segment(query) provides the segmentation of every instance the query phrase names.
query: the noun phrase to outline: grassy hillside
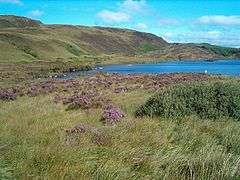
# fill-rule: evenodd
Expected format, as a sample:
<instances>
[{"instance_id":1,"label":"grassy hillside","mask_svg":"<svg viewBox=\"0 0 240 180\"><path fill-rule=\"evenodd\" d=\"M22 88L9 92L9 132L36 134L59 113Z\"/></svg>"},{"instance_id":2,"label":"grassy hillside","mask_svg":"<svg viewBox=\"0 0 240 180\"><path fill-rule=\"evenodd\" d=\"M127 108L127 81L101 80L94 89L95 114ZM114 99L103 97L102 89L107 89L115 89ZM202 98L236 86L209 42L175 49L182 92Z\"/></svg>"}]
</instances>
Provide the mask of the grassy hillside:
<instances>
[{"instance_id":1,"label":"grassy hillside","mask_svg":"<svg viewBox=\"0 0 240 180\"><path fill-rule=\"evenodd\" d=\"M1 49L5 49L5 51L1 51L1 57L0 62L7 62L43 60L47 60L52 61L60 59L64 60L75 59L81 59L85 55L103 55L101 54L109 55L113 54L118 55L135 55L141 48L146 43L150 45L160 47L168 45L163 39L151 34L135 32L137 31L106 28L94 27L66 26L67 25L47 25L36 28L22 28L24 29L16 28L0 28L0 35ZM8 49L13 49L13 51L7 50Z\"/></svg>"},{"instance_id":2,"label":"grassy hillside","mask_svg":"<svg viewBox=\"0 0 240 180\"><path fill-rule=\"evenodd\" d=\"M235 48L222 47L208 44L204 43L202 44L196 45L202 48L204 48L213 52L217 54L220 54L225 57L235 57L239 58L240 56L240 50Z\"/></svg>"},{"instance_id":3,"label":"grassy hillside","mask_svg":"<svg viewBox=\"0 0 240 180\"><path fill-rule=\"evenodd\" d=\"M136 56L157 57L161 59L206 59L229 58L237 56L239 57L239 49L218 47L206 44L199 45L191 44L170 44L153 34L138 32L133 30L97 27L72 26L68 25L45 25L38 21L32 20L27 18L14 16L0 16L0 62L8 63L15 62L23 62L21 61L31 62L39 60L48 61L54 61L58 60L65 61L83 59L84 56L89 55L99 56L104 55L129 56Z\"/></svg>"},{"instance_id":4,"label":"grassy hillside","mask_svg":"<svg viewBox=\"0 0 240 180\"><path fill-rule=\"evenodd\" d=\"M25 28L30 27L28 28L35 27L41 27L39 26L44 25L39 21L35 20L24 17L15 16L11 15L1 15L0 18L0 28Z\"/></svg>"},{"instance_id":5,"label":"grassy hillside","mask_svg":"<svg viewBox=\"0 0 240 180\"><path fill-rule=\"evenodd\" d=\"M239 49L218 47L206 44L172 44L155 35L127 29L123 29L99 27L73 26L67 25L46 25L38 21L23 17L13 16L0 16L0 66L1 82L15 83L35 78L39 78L51 75L51 73L59 73L74 68L85 68L85 66L100 64L127 63L134 63L165 60L170 59L215 59L240 58Z\"/></svg>"}]
</instances>

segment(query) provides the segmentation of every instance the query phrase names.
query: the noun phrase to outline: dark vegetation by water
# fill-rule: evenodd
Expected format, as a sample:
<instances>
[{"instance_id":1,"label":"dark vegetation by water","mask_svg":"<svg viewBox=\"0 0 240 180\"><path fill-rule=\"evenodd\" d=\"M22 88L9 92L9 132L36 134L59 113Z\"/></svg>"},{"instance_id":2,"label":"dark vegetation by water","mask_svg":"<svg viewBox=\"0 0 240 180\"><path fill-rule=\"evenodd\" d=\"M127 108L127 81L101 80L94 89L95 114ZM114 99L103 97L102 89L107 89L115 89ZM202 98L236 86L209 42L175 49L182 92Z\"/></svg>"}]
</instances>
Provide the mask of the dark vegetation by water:
<instances>
[{"instance_id":1,"label":"dark vegetation by water","mask_svg":"<svg viewBox=\"0 0 240 180\"><path fill-rule=\"evenodd\" d=\"M234 82L217 82L215 83L197 83L181 85L173 86L167 88L162 90L152 97L143 105L136 111L136 116L143 116L145 115L150 116L173 117L182 117L192 115L197 115L201 118L205 118L216 119L226 117L234 118L240 121L240 83Z\"/></svg>"}]
</instances>

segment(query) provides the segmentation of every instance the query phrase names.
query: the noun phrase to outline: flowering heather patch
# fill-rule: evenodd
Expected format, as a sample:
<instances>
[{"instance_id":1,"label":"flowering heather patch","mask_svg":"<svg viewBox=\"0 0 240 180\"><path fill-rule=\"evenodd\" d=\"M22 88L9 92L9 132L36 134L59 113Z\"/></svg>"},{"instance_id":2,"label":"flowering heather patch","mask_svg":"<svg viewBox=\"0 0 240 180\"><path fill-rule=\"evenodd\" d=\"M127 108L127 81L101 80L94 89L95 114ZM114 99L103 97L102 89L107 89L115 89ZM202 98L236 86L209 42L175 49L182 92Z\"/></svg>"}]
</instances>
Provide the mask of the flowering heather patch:
<instances>
[{"instance_id":1,"label":"flowering heather patch","mask_svg":"<svg viewBox=\"0 0 240 180\"><path fill-rule=\"evenodd\" d=\"M82 109L86 109L90 108L92 103L89 97L85 95L81 95L77 94L66 98L63 100L63 104L68 105L68 109L67 107L68 110L82 108Z\"/></svg>"},{"instance_id":2,"label":"flowering heather patch","mask_svg":"<svg viewBox=\"0 0 240 180\"><path fill-rule=\"evenodd\" d=\"M103 97L95 95L93 92L99 92L104 93L110 90L115 93L122 93L129 92L140 89L143 89L147 91L155 91L164 86L172 84L177 84L185 82L200 81L205 81L211 78L210 76L205 74L177 74L179 73L171 74L149 75L143 74L116 74L97 74L93 76L80 79L68 80L59 80L49 79L49 80L20 87L15 88L15 90L11 89L2 89L0 99L9 100L13 100L17 98L14 96L24 95L33 96L37 96L41 94L46 94L54 92L77 92L84 91L89 93L77 95L72 96L74 97L66 97L66 104L71 104L71 107L82 108L88 108L88 101L94 106L101 107L105 102Z\"/></svg>"},{"instance_id":3,"label":"flowering heather patch","mask_svg":"<svg viewBox=\"0 0 240 180\"><path fill-rule=\"evenodd\" d=\"M75 94L71 96L63 98L63 104L68 106L67 110L77 109L81 108L82 109L86 109L93 108L102 107L104 103L106 103L108 100L101 95L101 93L94 92L88 91L90 92L84 92Z\"/></svg>"},{"instance_id":4,"label":"flowering heather patch","mask_svg":"<svg viewBox=\"0 0 240 180\"><path fill-rule=\"evenodd\" d=\"M125 116L125 115L120 108L114 106L110 104L111 105L107 105L104 109L101 120L104 124L109 125L114 125L122 120Z\"/></svg>"},{"instance_id":5,"label":"flowering heather patch","mask_svg":"<svg viewBox=\"0 0 240 180\"><path fill-rule=\"evenodd\" d=\"M112 74L97 74L93 77L88 78L84 79L83 84L86 89L97 88L102 90L111 89L113 92L118 93L122 93L135 90L140 88L151 91L154 91L158 89L163 86L185 82L198 81L203 81L207 80L211 77L210 76L203 74L177 74L179 73L171 74L147 75L145 74L119 74L116 73Z\"/></svg>"},{"instance_id":6,"label":"flowering heather patch","mask_svg":"<svg viewBox=\"0 0 240 180\"><path fill-rule=\"evenodd\" d=\"M75 89L75 88L79 88L80 85L82 85L82 81L78 80L67 80L65 81L59 81L58 84L60 90L61 88L64 92Z\"/></svg>"},{"instance_id":7,"label":"flowering heather patch","mask_svg":"<svg viewBox=\"0 0 240 180\"><path fill-rule=\"evenodd\" d=\"M15 89L7 89L3 90L5 89L0 89L0 100L8 101L12 101L16 99L17 97L17 90Z\"/></svg>"},{"instance_id":8,"label":"flowering heather patch","mask_svg":"<svg viewBox=\"0 0 240 180\"><path fill-rule=\"evenodd\" d=\"M39 94L43 94L50 93L57 89L56 84L56 82L52 81L45 81L47 82L43 82L38 84L33 84L29 86L27 90L27 94L30 96L37 96Z\"/></svg>"}]
</instances>

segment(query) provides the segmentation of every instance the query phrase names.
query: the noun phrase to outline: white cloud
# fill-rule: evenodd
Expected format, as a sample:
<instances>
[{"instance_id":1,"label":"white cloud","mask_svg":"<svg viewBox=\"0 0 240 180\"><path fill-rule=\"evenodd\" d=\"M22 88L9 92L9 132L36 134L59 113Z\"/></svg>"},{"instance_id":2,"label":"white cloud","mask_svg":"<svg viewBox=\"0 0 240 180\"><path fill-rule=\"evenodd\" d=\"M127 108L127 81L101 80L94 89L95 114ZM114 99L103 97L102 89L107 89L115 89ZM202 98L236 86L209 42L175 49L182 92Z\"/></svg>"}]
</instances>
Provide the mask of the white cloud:
<instances>
[{"instance_id":1,"label":"white cloud","mask_svg":"<svg viewBox=\"0 0 240 180\"><path fill-rule=\"evenodd\" d=\"M224 25L226 26L235 25L240 25L240 16L230 16L218 15L214 15L212 16L203 16L199 18L198 19L199 22L205 24Z\"/></svg>"},{"instance_id":2,"label":"white cloud","mask_svg":"<svg viewBox=\"0 0 240 180\"><path fill-rule=\"evenodd\" d=\"M222 33L219 31L210 31L206 32L206 36L205 34L206 38L218 39L221 35Z\"/></svg>"},{"instance_id":3,"label":"white cloud","mask_svg":"<svg viewBox=\"0 0 240 180\"><path fill-rule=\"evenodd\" d=\"M130 16L127 14L123 12L117 12L105 10L102 11L96 15L101 18L104 22L109 23L115 23L128 22L130 20Z\"/></svg>"},{"instance_id":4,"label":"white cloud","mask_svg":"<svg viewBox=\"0 0 240 180\"><path fill-rule=\"evenodd\" d=\"M146 24L142 23L138 23L136 26L137 30L138 29L144 30L148 28L148 26Z\"/></svg>"},{"instance_id":5,"label":"white cloud","mask_svg":"<svg viewBox=\"0 0 240 180\"><path fill-rule=\"evenodd\" d=\"M134 16L138 15L142 15L147 13L148 11L148 7L145 0L125 0L122 2L117 4L116 10L103 10L96 15L99 17L106 23L112 24L117 23L129 22Z\"/></svg>"},{"instance_id":6,"label":"white cloud","mask_svg":"<svg viewBox=\"0 0 240 180\"><path fill-rule=\"evenodd\" d=\"M0 0L0 3L7 3L19 5L22 5L22 2L19 0Z\"/></svg>"},{"instance_id":7,"label":"white cloud","mask_svg":"<svg viewBox=\"0 0 240 180\"><path fill-rule=\"evenodd\" d=\"M240 47L240 38L238 35L240 32L238 31L232 32L224 31L226 32L212 30L214 31L201 31L181 32L168 32L160 34L160 36L163 36L166 40L170 42L189 43L207 43L224 46L233 47Z\"/></svg>"},{"instance_id":8,"label":"white cloud","mask_svg":"<svg viewBox=\"0 0 240 180\"><path fill-rule=\"evenodd\" d=\"M34 17L38 17L43 15L45 13L43 11L39 10L34 10L29 12L29 16Z\"/></svg>"},{"instance_id":9,"label":"white cloud","mask_svg":"<svg viewBox=\"0 0 240 180\"><path fill-rule=\"evenodd\" d=\"M120 5L121 10L126 11L128 11L132 13L137 12L139 12L143 10L147 7L146 2L145 0L126 0L121 4Z\"/></svg>"},{"instance_id":10,"label":"white cloud","mask_svg":"<svg viewBox=\"0 0 240 180\"><path fill-rule=\"evenodd\" d=\"M173 26L181 24L180 23L180 21L176 19L173 19L167 18L165 19L159 19L158 21L158 25L163 26Z\"/></svg>"},{"instance_id":11,"label":"white cloud","mask_svg":"<svg viewBox=\"0 0 240 180\"><path fill-rule=\"evenodd\" d=\"M167 32L161 35L165 40L167 40L169 42L173 42L172 39L173 37L174 39L175 34L171 32Z\"/></svg>"}]
</instances>

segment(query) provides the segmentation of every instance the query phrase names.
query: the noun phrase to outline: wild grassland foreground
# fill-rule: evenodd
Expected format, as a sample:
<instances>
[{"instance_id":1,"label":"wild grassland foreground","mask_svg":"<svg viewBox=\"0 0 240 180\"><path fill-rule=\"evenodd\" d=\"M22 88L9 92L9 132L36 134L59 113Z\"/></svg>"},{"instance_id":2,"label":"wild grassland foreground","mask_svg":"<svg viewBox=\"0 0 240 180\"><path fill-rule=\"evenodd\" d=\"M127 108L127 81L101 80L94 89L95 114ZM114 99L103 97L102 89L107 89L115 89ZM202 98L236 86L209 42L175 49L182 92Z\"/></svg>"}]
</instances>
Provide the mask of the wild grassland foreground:
<instances>
[{"instance_id":1,"label":"wild grassland foreground","mask_svg":"<svg viewBox=\"0 0 240 180\"><path fill-rule=\"evenodd\" d=\"M239 82L238 78L230 80L220 77L214 77L203 74L139 75L99 74L95 76L62 81L49 80L11 88L1 88L0 93L0 115L1 119L0 128L0 179L30 179L35 178L60 179L165 179L228 179L240 177L240 142L239 138L240 132L240 126L239 122L231 118L226 117L214 120L191 115L177 118L149 117L136 118L135 113L138 107L151 97L157 91L179 83L202 82L223 82L228 81L234 83Z\"/></svg>"}]
</instances>

